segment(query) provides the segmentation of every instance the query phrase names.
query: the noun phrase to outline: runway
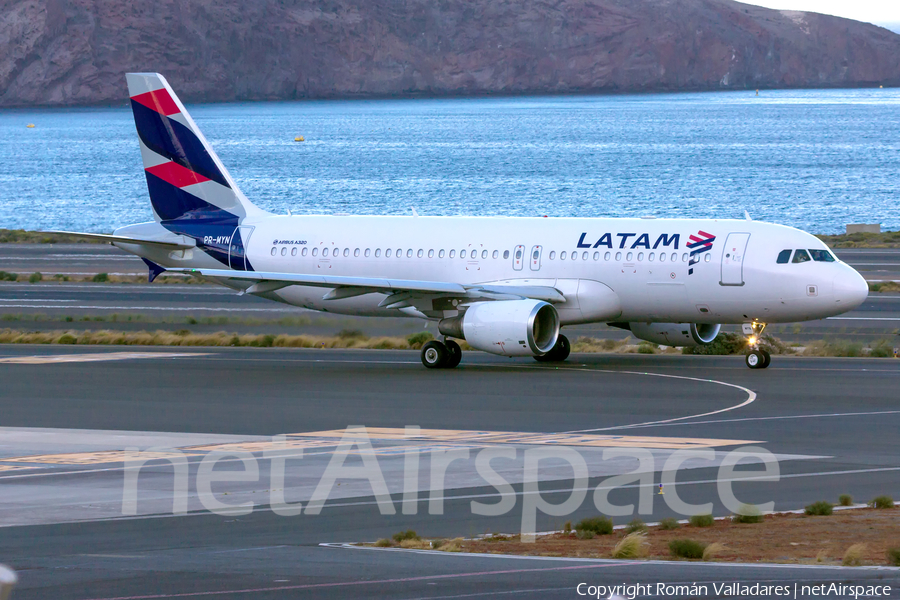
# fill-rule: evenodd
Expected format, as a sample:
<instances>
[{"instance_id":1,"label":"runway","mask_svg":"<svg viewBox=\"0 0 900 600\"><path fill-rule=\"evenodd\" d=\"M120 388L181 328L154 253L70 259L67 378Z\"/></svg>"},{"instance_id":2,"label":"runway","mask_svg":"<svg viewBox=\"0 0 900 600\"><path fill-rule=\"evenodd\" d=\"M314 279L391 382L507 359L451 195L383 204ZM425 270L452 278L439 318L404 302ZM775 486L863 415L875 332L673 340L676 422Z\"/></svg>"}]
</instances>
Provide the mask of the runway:
<instances>
[{"instance_id":1,"label":"runway","mask_svg":"<svg viewBox=\"0 0 900 600\"><path fill-rule=\"evenodd\" d=\"M529 452L570 448L585 461L587 488L594 490L611 476L634 470L629 460L604 458L604 450L644 448L651 457L656 487L663 464L681 450L708 452L712 458L687 461L666 493L692 503L712 502L715 515L729 514L716 491L720 465L732 451L757 445L778 458L779 481L734 481L735 496L746 502L774 501L776 510L788 510L847 492L862 502L882 493L898 496L900 406L896 405L900 360L776 358L767 371L746 370L741 358L668 355L574 355L560 368L468 352L455 371L425 371L416 352L216 348L193 350L0 346L0 404L4 413L0 435L0 561L12 563L22 577L15 598L173 598L182 596L252 598L435 598L516 595L528 598L575 597L578 582L870 581L900 586L898 570L750 566L474 556L347 548L340 543L376 540L408 527L428 536L467 536L492 531L519 532L526 500L524 461ZM364 426L389 496L377 497L368 481L343 480L332 488L318 515L308 510L349 426ZM186 515L172 516L174 469L163 459L141 467L134 511L125 511L126 449L182 454L187 466ZM243 458L260 465L257 478L215 484L214 498L225 505L251 504L248 513L210 514L197 486L204 459L221 455L220 470L240 472ZM493 465L509 484L515 507L497 517L474 514L471 503L495 504L504 495L477 470L477 455L501 448L513 456ZM552 458L538 473L540 495L552 504L562 503L577 488L570 465ZM555 529L596 512L591 493L567 518L537 514L537 531ZM608 496L614 505L637 503L643 485L636 483L614 489ZM292 517L276 514L272 490L282 492L287 505L302 504L303 512ZM303 450L286 461L283 485L271 480L275 455ZM655 496L646 522L675 514L665 500ZM435 488L434 456L456 453ZM411 452L420 458L412 480L405 469ZM737 468L759 477L762 465L752 462ZM357 466L365 455L358 445L348 454ZM408 436L406 425L421 428Z\"/></svg>"}]
</instances>

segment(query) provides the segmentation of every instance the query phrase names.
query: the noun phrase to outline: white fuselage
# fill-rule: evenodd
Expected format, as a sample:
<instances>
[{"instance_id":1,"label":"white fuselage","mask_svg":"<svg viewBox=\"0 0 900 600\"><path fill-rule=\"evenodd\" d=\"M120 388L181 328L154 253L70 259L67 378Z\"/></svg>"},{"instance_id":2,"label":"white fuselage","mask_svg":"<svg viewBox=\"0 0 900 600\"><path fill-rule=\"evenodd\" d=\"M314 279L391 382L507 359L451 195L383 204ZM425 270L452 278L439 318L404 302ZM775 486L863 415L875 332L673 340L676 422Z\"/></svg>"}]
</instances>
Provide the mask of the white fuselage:
<instances>
[{"instance_id":1,"label":"white fuselage","mask_svg":"<svg viewBox=\"0 0 900 600\"><path fill-rule=\"evenodd\" d=\"M820 240L794 228L748 220L358 216L297 216L247 217L239 228L248 263L256 271L450 282L462 284L494 283L556 287L568 300L557 305L562 324L608 321L625 322L770 323L812 320L840 314L858 306L867 297L867 284L856 271L841 261L776 262L782 250L828 250ZM420 310L379 307L386 293L371 293L343 299L324 299L328 288L293 285L259 295L296 306L342 314L376 316L426 316ZM184 253L142 250L141 254L166 267L228 268L208 255L199 247ZM436 319L455 315L453 307L434 305L427 316ZM140 234L159 225L152 223L122 228L117 233ZM250 284L221 279L222 283L241 290ZM610 305L609 289L618 300L618 307Z\"/></svg>"}]
</instances>

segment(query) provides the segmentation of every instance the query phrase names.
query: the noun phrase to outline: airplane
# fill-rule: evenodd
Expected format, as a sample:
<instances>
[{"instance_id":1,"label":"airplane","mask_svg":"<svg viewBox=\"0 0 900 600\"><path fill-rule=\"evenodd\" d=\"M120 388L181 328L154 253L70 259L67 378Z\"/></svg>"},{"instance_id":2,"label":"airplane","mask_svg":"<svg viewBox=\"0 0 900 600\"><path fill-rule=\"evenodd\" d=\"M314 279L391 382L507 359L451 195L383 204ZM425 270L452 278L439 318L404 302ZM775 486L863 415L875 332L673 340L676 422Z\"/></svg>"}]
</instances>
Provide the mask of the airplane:
<instances>
[{"instance_id":1,"label":"airplane","mask_svg":"<svg viewBox=\"0 0 900 600\"><path fill-rule=\"evenodd\" d=\"M442 337L422 346L421 361L428 368L454 368L463 358L458 339L478 350L506 357L531 357L542 362L564 361L570 353L570 342L559 330L565 326L601 322L630 331L636 338L667 346L700 346L713 342L723 324L740 324L747 337L746 365L753 369L768 368L772 357L758 342L766 324L820 319L851 311L866 299L869 287L860 274L839 259L818 238L794 228L747 219L563 218L316 215L277 215L260 209L245 197L164 77L156 73L128 73L126 79L155 221L117 228L112 234L75 233L84 237L104 240L145 260L151 282L164 271L195 275L247 294L316 311L378 317L412 317L435 322Z\"/></svg>"}]
</instances>

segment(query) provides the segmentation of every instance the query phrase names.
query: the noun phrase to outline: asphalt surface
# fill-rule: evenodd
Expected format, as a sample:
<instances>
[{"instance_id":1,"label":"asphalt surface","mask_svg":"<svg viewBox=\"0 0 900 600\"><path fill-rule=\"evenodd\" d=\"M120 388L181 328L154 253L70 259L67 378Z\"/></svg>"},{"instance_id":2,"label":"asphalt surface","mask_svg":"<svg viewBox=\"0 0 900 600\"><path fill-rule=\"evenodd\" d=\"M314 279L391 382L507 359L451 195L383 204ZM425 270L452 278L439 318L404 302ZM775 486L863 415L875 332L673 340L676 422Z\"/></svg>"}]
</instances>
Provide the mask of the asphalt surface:
<instances>
[{"instance_id":1,"label":"asphalt surface","mask_svg":"<svg viewBox=\"0 0 900 600\"><path fill-rule=\"evenodd\" d=\"M48 448L59 451L66 435L81 431L179 432L184 435L266 436L342 429L351 424L383 429L407 426L473 432L589 433L602 435L751 441L779 456L780 480L736 482L735 493L743 502L774 501L776 509L786 510L848 492L861 501L882 494L900 495L900 408L896 404L900 360L776 358L766 371L748 371L740 357L701 357L666 355L575 355L561 368L467 352L458 370L425 371L414 352L260 349L200 349L181 356L160 355L98 362L42 362L50 358L122 352L115 349L4 346L0 350L0 401L4 427L0 431L0 463L24 449L22 431ZM464 536L491 531L518 532L522 516L522 484L512 483L517 500L513 511L492 518L472 514L472 496L491 503L498 490L475 479L459 479L445 494L443 514L429 514L423 492L414 515L400 513L401 494L391 492L398 514L382 515L370 492L328 501L319 515L279 516L270 511L263 493L252 512L243 516L221 516L193 510L176 518L167 513L2 528L0 558L18 570L22 583L13 598L170 598L183 596L245 598L426 598L516 596L531 598L576 598L577 583L806 582L865 582L900 586L899 570L594 561L435 554L426 552L384 551L320 545L374 540L408 527L428 536ZM99 495L122 493L122 470L107 466L45 465L42 470L0 471L0 512L25 519L42 502L73 493L68 512L89 511ZM716 492L717 469L698 465L678 473L677 494L688 503L713 502L715 514L727 514ZM540 490L549 502L559 503L571 493L573 484L567 472L541 478ZM537 530L547 530L596 513L589 496L572 515L561 518L538 515ZM614 505L636 502L639 489L622 487L609 494ZM140 477L150 487L173 472L159 465ZM675 514L657 498L646 521ZM604 480L591 471L588 486L595 487ZM377 459L384 465L391 459L388 451ZM196 475L196 458L190 458L192 478Z\"/></svg>"}]
</instances>

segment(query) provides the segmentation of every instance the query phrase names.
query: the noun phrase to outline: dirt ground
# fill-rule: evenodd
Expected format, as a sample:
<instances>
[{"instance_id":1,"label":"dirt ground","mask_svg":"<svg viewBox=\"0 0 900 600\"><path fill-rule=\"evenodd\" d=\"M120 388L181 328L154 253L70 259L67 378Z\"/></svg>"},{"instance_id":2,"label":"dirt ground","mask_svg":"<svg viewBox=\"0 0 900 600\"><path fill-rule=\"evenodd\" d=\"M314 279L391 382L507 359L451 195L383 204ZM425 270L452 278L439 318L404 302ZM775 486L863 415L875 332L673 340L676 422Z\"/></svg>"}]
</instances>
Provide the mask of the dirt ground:
<instances>
[{"instance_id":1,"label":"dirt ground","mask_svg":"<svg viewBox=\"0 0 900 600\"><path fill-rule=\"evenodd\" d=\"M862 556L862 565L886 565L886 549L900 547L900 509L879 509L866 508L837 511L831 516L810 516L794 514L767 515L760 524L739 524L726 520L718 520L710 527L696 527L684 524L673 530L663 530L658 527L649 527L646 532L649 545L648 559L672 559L667 544L673 539L690 539L706 544L717 542L726 547L711 560L719 561L824 564L840 564L847 549L854 544L865 544ZM558 533L538 538L535 543L521 543L517 536L507 539L496 536L491 539L461 542L461 550L465 552L609 558L613 548L627 533L616 529L612 534L597 536L593 539L581 540L573 534Z\"/></svg>"}]
</instances>

